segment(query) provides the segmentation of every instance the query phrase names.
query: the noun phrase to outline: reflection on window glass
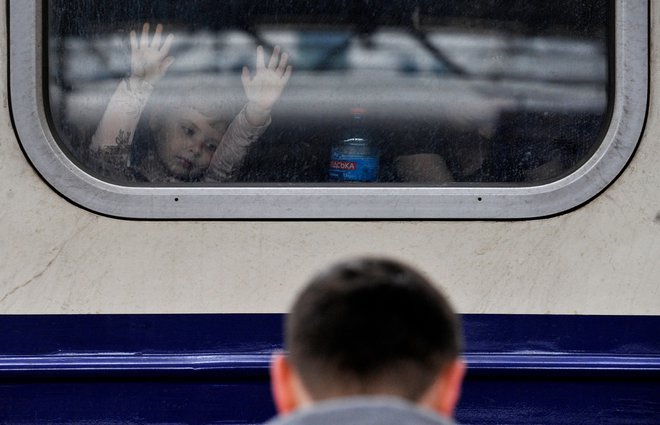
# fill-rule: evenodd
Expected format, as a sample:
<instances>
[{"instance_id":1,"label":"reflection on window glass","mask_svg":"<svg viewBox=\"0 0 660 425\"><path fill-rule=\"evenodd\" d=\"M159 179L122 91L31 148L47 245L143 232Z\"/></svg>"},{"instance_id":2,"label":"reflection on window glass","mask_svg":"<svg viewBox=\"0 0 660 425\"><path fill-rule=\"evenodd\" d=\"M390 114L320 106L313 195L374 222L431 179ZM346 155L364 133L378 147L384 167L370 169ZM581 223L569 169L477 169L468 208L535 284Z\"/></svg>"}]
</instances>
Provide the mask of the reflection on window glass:
<instances>
[{"instance_id":1,"label":"reflection on window glass","mask_svg":"<svg viewBox=\"0 0 660 425\"><path fill-rule=\"evenodd\" d=\"M538 184L560 178L580 166L597 147L607 118L609 77L607 40L610 6L605 0L559 0L555 2L480 0L370 2L366 0L260 1L165 0L113 1L54 0L49 2L49 101L53 127L66 151L87 171L105 180L123 184L202 182L305 183L339 182L440 184L495 183Z\"/></svg>"}]
</instances>

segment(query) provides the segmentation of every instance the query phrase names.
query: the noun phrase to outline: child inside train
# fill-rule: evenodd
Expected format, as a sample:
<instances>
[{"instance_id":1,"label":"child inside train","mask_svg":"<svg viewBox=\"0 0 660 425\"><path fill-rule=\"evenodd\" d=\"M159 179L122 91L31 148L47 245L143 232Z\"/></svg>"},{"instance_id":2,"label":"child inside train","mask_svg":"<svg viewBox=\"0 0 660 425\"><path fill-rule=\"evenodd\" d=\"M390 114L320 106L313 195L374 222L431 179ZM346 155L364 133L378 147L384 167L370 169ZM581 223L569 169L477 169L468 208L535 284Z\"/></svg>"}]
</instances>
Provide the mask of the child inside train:
<instances>
[{"instance_id":1,"label":"child inside train","mask_svg":"<svg viewBox=\"0 0 660 425\"><path fill-rule=\"evenodd\" d=\"M148 114L144 113L157 84L176 60L169 54L174 38L172 33L163 38L163 27L159 23L151 37L148 23L144 23L140 37L132 30L130 34L131 60L131 74L119 83L92 137L89 152L102 174L123 173L126 180L140 182L188 182L203 181L218 182L231 180L241 165L250 147L270 124L270 113L290 78L293 69L287 63L289 57L276 46L267 64L263 47L256 47L256 72L252 75L247 67L243 68L241 78L247 102L235 118L227 111L222 98L205 106L191 96L172 102L152 102ZM137 142L142 148L136 150Z\"/></svg>"}]
</instances>

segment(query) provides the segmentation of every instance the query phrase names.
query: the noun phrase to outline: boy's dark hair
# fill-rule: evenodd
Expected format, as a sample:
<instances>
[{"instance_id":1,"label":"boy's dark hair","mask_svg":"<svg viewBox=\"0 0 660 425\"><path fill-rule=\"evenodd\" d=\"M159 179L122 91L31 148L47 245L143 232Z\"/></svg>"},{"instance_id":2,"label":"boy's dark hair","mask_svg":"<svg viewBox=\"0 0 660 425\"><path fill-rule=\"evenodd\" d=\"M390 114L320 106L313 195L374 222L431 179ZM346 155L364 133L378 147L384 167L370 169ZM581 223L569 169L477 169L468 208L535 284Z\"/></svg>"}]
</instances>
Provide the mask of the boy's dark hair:
<instances>
[{"instance_id":1,"label":"boy's dark hair","mask_svg":"<svg viewBox=\"0 0 660 425\"><path fill-rule=\"evenodd\" d=\"M285 338L290 360L310 394L315 400L354 394L395 394L415 402L420 399L433 382L446 362L456 359L461 352L462 342L459 320L447 300L431 282L414 269L397 261L379 258L363 258L338 264L315 277L298 297L286 322Z\"/></svg>"}]
</instances>

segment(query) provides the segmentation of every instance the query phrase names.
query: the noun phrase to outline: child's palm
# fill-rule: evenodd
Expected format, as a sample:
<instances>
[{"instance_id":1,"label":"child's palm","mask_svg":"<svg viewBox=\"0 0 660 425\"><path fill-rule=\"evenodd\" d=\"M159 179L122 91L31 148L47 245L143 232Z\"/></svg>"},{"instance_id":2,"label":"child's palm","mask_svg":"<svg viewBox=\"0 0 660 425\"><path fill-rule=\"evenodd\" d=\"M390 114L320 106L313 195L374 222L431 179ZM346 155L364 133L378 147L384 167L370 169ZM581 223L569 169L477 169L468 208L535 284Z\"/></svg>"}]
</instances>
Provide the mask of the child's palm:
<instances>
[{"instance_id":1,"label":"child's palm","mask_svg":"<svg viewBox=\"0 0 660 425\"><path fill-rule=\"evenodd\" d=\"M153 39L149 40L149 23L144 23L141 36L139 40L135 31L131 31L130 35L131 53L131 75L149 82L153 84L165 74L170 65L174 62L174 58L168 55L173 39L173 35L169 34L161 45L162 35L162 25L158 24L154 33Z\"/></svg>"},{"instance_id":2,"label":"child's palm","mask_svg":"<svg viewBox=\"0 0 660 425\"><path fill-rule=\"evenodd\" d=\"M275 47L272 55L266 67L263 49L260 45L257 49L256 71L254 76L250 76L250 73L247 67L243 67L242 78L242 82L248 101L256 104L260 107L266 110L270 110L280 96L290 77L292 70L291 66L287 66L288 56L285 52L280 57L280 47Z\"/></svg>"}]
</instances>

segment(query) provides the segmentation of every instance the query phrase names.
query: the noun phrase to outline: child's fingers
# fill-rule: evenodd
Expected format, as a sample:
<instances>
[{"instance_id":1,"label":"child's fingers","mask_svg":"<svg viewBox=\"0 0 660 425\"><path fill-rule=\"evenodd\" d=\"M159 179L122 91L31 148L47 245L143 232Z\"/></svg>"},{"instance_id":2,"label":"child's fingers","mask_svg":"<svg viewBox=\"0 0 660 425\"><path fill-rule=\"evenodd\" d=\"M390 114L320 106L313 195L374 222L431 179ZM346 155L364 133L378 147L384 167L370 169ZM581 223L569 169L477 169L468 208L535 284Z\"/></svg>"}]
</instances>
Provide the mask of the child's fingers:
<instances>
[{"instance_id":1,"label":"child's fingers","mask_svg":"<svg viewBox=\"0 0 660 425\"><path fill-rule=\"evenodd\" d=\"M130 46L132 51L135 51L138 47L137 35L135 31L133 29L130 33Z\"/></svg>"},{"instance_id":2,"label":"child's fingers","mask_svg":"<svg viewBox=\"0 0 660 425\"><path fill-rule=\"evenodd\" d=\"M160 51L162 55L167 55L173 42L174 36L173 34L169 34L166 38Z\"/></svg>"},{"instance_id":3,"label":"child's fingers","mask_svg":"<svg viewBox=\"0 0 660 425\"><path fill-rule=\"evenodd\" d=\"M288 66L287 66L285 71L281 79L282 84L283 86L286 85L292 73L292 66L290 65Z\"/></svg>"},{"instance_id":4,"label":"child's fingers","mask_svg":"<svg viewBox=\"0 0 660 425\"><path fill-rule=\"evenodd\" d=\"M165 73L172 64L174 63L175 59L174 57L170 56L166 58L165 58L161 64L161 65L160 69L162 74L166 74Z\"/></svg>"},{"instance_id":5,"label":"child's fingers","mask_svg":"<svg viewBox=\"0 0 660 425\"><path fill-rule=\"evenodd\" d=\"M143 24L142 33L140 41L140 48L144 48L148 47L149 29L149 24L148 22Z\"/></svg>"},{"instance_id":6,"label":"child's fingers","mask_svg":"<svg viewBox=\"0 0 660 425\"><path fill-rule=\"evenodd\" d=\"M262 46L258 46L257 49L257 57L256 64L257 70L265 68L264 50Z\"/></svg>"},{"instance_id":7,"label":"child's fingers","mask_svg":"<svg viewBox=\"0 0 660 425\"><path fill-rule=\"evenodd\" d=\"M245 86L249 85L250 81L250 73L248 68L246 67L248 66L244 66L242 69L241 77L242 83Z\"/></svg>"},{"instance_id":8,"label":"child's fingers","mask_svg":"<svg viewBox=\"0 0 660 425\"><path fill-rule=\"evenodd\" d=\"M280 48L279 46L275 46L269 61L268 65L268 69L272 70L276 68L278 60L279 60Z\"/></svg>"},{"instance_id":9,"label":"child's fingers","mask_svg":"<svg viewBox=\"0 0 660 425\"><path fill-rule=\"evenodd\" d=\"M151 44L152 47L158 48L160 47L161 39L162 32L163 28L162 24L157 24L153 38Z\"/></svg>"},{"instance_id":10,"label":"child's fingers","mask_svg":"<svg viewBox=\"0 0 660 425\"><path fill-rule=\"evenodd\" d=\"M278 75L282 76L285 71L287 62L289 57L287 53L283 53L280 60L279 64L277 67L276 71Z\"/></svg>"}]
</instances>

